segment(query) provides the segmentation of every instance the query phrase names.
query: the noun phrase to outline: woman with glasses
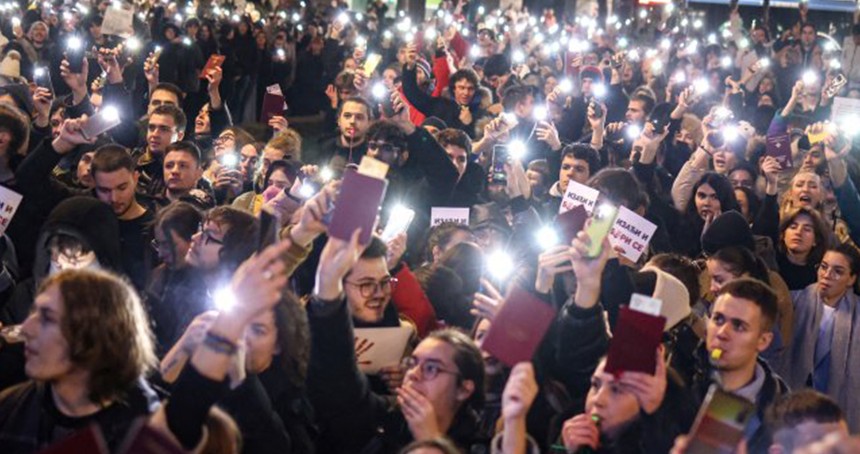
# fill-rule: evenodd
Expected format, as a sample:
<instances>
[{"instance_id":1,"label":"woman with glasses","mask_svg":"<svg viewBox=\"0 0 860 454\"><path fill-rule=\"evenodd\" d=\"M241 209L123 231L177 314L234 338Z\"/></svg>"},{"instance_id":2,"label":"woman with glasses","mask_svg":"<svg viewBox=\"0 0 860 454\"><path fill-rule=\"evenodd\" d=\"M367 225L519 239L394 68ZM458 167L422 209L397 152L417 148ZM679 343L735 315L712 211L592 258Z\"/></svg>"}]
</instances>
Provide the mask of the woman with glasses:
<instances>
[{"instance_id":1,"label":"woman with glasses","mask_svg":"<svg viewBox=\"0 0 860 454\"><path fill-rule=\"evenodd\" d=\"M788 385L796 389L808 386L833 398L845 412L850 432L860 431L860 403L857 399L855 390L860 389L860 377L854 371L860 370L860 299L856 292L857 276L860 271L860 254L853 245L843 244L826 250L817 270L817 281L804 289L792 293L794 308L794 332L791 344L778 371Z\"/></svg>"},{"instance_id":2,"label":"woman with glasses","mask_svg":"<svg viewBox=\"0 0 860 454\"><path fill-rule=\"evenodd\" d=\"M445 435L468 452L477 422L476 414L484 402L484 369L480 351L468 336L458 331L445 330L432 333L419 344L404 364L407 368L403 386L398 390L396 402L370 391L366 377L357 370L354 348L353 323L345 292L351 292L350 284L363 247L358 245L358 230L349 242L331 237L321 253L314 292L307 308L311 329L311 360L308 379L311 396L322 432L317 452L338 453L392 453L415 440L428 440Z\"/></svg>"},{"instance_id":3,"label":"woman with glasses","mask_svg":"<svg viewBox=\"0 0 860 454\"><path fill-rule=\"evenodd\" d=\"M185 286L190 280L188 274L196 272L187 265L186 256L193 237L203 219L201 214L193 205L183 202L175 202L158 212L153 227L153 239L151 245L162 263L152 271L146 291L146 298L152 313L151 318L155 319L154 330L159 350L167 349L180 333L175 332L176 324L168 320L190 319L194 316L180 315L187 310L196 311L190 304L168 306L163 304L168 295L188 294L188 302L195 300L192 298L195 287Z\"/></svg>"}]
</instances>

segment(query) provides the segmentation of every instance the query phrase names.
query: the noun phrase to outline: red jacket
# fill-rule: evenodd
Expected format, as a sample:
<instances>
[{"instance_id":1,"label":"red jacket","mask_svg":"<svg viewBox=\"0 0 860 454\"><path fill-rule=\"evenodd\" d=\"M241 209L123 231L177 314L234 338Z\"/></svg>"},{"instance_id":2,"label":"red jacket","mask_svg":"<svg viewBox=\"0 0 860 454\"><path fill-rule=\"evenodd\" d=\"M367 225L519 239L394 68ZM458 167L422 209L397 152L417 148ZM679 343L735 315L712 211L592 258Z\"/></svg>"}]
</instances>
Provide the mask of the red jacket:
<instances>
[{"instance_id":1,"label":"red jacket","mask_svg":"<svg viewBox=\"0 0 860 454\"><path fill-rule=\"evenodd\" d=\"M394 276L398 281L396 286L392 294L392 300L399 314L406 317L416 325L419 337L422 338L439 327L436 317L435 311L428 298L422 289L417 279L406 264L402 263L400 270Z\"/></svg>"}]
</instances>

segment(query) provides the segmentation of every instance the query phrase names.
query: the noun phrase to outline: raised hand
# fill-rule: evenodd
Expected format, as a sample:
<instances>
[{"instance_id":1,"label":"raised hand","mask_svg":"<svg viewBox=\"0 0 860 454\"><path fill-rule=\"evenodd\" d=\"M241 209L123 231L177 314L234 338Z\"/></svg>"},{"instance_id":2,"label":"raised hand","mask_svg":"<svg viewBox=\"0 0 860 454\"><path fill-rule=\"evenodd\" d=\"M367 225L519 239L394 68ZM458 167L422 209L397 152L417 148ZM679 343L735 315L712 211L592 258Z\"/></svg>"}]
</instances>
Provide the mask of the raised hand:
<instances>
[{"instance_id":1,"label":"raised hand","mask_svg":"<svg viewBox=\"0 0 860 454\"><path fill-rule=\"evenodd\" d=\"M397 401L400 407L404 417L415 440L418 441L431 439L443 435L439 429L434 408L431 402L425 397L413 389L408 384L398 389L397 396Z\"/></svg>"},{"instance_id":2,"label":"raised hand","mask_svg":"<svg viewBox=\"0 0 860 454\"><path fill-rule=\"evenodd\" d=\"M535 285L536 290L541 293L549 293L552 287L556 275L565 272L569 272L573 270L571 262L570 246L566 245L558 245L544 252L538 256L538 262L537 275Z\"/></svg>"},{"instance_id":3,"label":"raised hand","mask_svg":"<svg viewBox=\"0 0 860 454\"><path fill-rule=\"evenodd\" d=\"M52 143L54 150L60 154L65 154L73 150L76 146L95 142L95 138L86 139L82 133L82 128L88 119L85 114L81 117L76 119L68 119L64 121L58 136Z\"/></svg>"},{"instance_id":4,"label":"raised hand","mask_svg":"<svg viewBox=\"0 0 860 454\"><path fill-rule=\"evenodd\" d=\"M537 125L535 132L538 139L547 143L553 151L558 151L563 147L559 137L558 130L552 122L540 121Z\"/></svg>"},{"instance_id":5,"label":"raised hand","mask_svg":"<svg viewBox=\"0 0 860 454\"><path fill-rule=\"evenodd\" d=\"M33 93L33 102L35 114L34 123L38 126L43 128L49 126L50 122L50 110L53 99L53 95L49 89L42 87L37 87Z\"/></svg>"},{"instance_id":6,"label":"raised hand","mask_svg":"<svg viewBox=\"0 0 860 454\"><path fill-rule=\"evenodd\" d=\"M576 452L582 447L587 446L596 452L598 448L600 433L598 428L589 415L585 414L580 414L564 422L562 430L562 437L563 443L568 452Z\"/></svg>"},{"instance_id":7,"label":"raised hand","mask_svg":"<svg viewBox=\"0 0 860 454\"><path fill-rule=\"evenodd\" d=\"M504 305L505 299L498 290L487 280L482 277L481 282L484 293L475 293L470 313L474 316L486 319L492 321Z\"/></svg>"},{"instance_id":8,"label":"raised hand","mask_svg":"<svg viewBox=\"0 0 860 454\"><path fill-rule=\"evenodd\" d=\"M88 73L88 64L85 57L82 57L83 61L82 69L80 73L75 73L71 71L69 62L65 59L61 62L60 69L61 77L71 89L73 96L73 103L76 105L81 103L88 95L87 87Z\"/></svg>"},{"instance_id":9,"label":"raised hand","mask_svg":"<svg viewBox=\"0 0 860 454\"><path fill-rule=\"evenodd\" d=\"M397 235L389 241L387 243L387 251L386 260L389 268L394 268L399 264L406 250L407 244L407 233L404 232Z\"/></svg>"},{"instance_id":10,"label":"raised hand","mask_svg":"<svg viewBox=\"0 0 860 454\"><path fill-rule=\"evenodd\" d=\"M291 236L299 245L306 246L313 242L316 237L325 232L327 228L323 218L331 211L341 184L338 180L327 184L323 189L306 201L303 207L300 215L298 224L294 226L291 232ZM309 175L306 171L305 175Z\"/></svg>"},{"instance_id":11,"label":"raised hand","mask_svg":"<svg viewBox=\"0 0 860 454\"><path fill-rule=\"evenodd\" d=\"M159 82L159 65L155 53L151 52L147 58L144 62L144 66L143 67L145 79L146 79L151 92L154 88Z\"/></svg>"},{"instance_id":12,"label":"raised hand","mask_svg":"<svg viewBox=\"0 0 860 454\"><path fill-rule=\"evenodd\" d=\"M619 381L621 385L635 396L642 410L647 414L654 414L661 405L665 396L667 385L667 368L661 346L656 352L657 360L657 367L654 375L650 375L642 372L623 372Z\"/></svg>"},{"instance_id":13,"label":"raised hand","mask_svg":"<svg viewBox=\"0 0 860 454\"><path fill-rule=\"evenodd\" d=\"M288 121L283 116L279 116L275 115L269 120L268 125L273 128L273 129L276 134L287 129L289 125Z\"/></svg>"},{"instance_id":14,"label":"raised hand","mask_svg":"<svg viewBox=\"0 0 860 454\"><path fill-rule=\"evenodd\" d=\"M236 305L230 310L230 314L238 317L248 323L254 318L273 308L280 301L282 292L286 285L289 277L286 272L286 266L281 258L291 246L290 240L282 240L243 262L234 274L231 283L231 290L237 301Z\"/></svg>"},{"instance_id":15,"label":"raised hand","mask_svg":"<svg viewBox=\"0 0 860 454\"><path fill-rule=\"evenodd\" d=\"M534 400L538 391L538 386L535 379L533 365L529 362L523 362L514 366L510 374L502 395L502 414L504 419L508 421L515 419L524 419Z\"/></svg>"},{"instance_id":16,"label":"raised hand","mask_svg":"<svg viewBox=\"0 0 860 454\"><path fill-rule=\"evenodd\" d=\"M320 299L326 301L338 300L343 293L343 279L356 263L364 249L359 243L361 229L357 229L348 242L331 236L321 253L316 275L316 283L314 291L314 295Z\"/></svg>"}]
</instances>

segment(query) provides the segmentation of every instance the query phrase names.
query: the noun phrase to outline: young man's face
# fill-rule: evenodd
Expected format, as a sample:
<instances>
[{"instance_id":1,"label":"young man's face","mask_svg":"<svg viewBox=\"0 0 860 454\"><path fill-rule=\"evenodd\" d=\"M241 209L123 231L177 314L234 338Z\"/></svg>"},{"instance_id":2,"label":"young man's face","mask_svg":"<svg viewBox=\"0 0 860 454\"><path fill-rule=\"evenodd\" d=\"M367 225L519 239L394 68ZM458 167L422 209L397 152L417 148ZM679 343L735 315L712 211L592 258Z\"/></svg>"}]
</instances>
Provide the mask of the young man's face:
<instances>
[{"instance_id":1,"label":"young man's face","mask_svg":"<svg viewBox=\"0 0 860 454\"><path fill-rule=\"evenodd\" d=\"M164 89L154 90L149 101L147 114L151 115L155 108L159 106L169 104L180 108L180 99L172 92Z\"/></svg>"},{"instance_id":2,"label":"young man's face","mask_svg":"<svg viewBox=\"0 0 860 454\"><path fill-rule=\"evenodd\" d=\"M585 184L590 177L590 170L588 162L584 160L576 159L574 156L568 155L563 158L559 175L559 186L562 192L566 191L569 182L574 181L581 184Z\"/></svg>"},{"instance_id":3,"label":"young man's face","mask_svg":"<svg viewBox=\"0 0 860 454\"><path fill-rule=\"evenodd\" d=\"M84 154L79 161L76 170L76 176L79 183L86 187L90 188L94 186L94 182L90 172L92 160L95 152L93 151Z\"/></svg>"},{"instance_id":4,"label":"young man's face","mask_svg":"<svg viewBox=\"0 0 860 454\"><path fill-rule=\"evenodd\" d=\"M342 106L341 114L338 119L338 125L344 139L354 142L359 142L363 141L370 123L369 113L363 104L355 102L349 101Z\"/></svg>"},{"instance_id":5,"label":"young man's face","mask_svg":"<svg viewBox=\"0 0 860 454\"><path fill-rule=\"evenodd\" d=\"M460 177L462 177L466 170L468 158L468 155L465 149L459 146L455 145L447 145L445 148L446 153L456 168Z\"/></svg>"},{"instance_id":6,"label":"young man's face","mask_svg":"<svg viewBox=\"0 0 860 454\"><path fill-rule=\"evenodd\" d=\"M459 79L454 85L454 93L455 101L460 105L466 105L470 104L476 92L476 88L473 83L466 79Z\"/></svg>"},{"instance_id":7,"label":"young man's face","mask_svg":"<svg viewBox=\"0 0 860 454\"><path fill-rule=\"evenodd\" d=\"M94 172L93 177L95 185L96 194L100 201L110 205L117 217L122 218L132 207L135 203L135 191L138 180L138 174L127 169L119 169L112 172Z\"/></svg>"},{"instance_id":8,"label":"young man's face","mask_svg":"<svg viewBox=\"0 0 860 454\"><path fill-rule=\"evenodd\" d=\"M179 192L189 191L196 188L198 181L202 175L202 169L199 164L191 154L187 152L177 150L167 153L164 159L163 168L164 177L167 188L172 191Z\"/></svg>"},{"instance_id":9,"label":"young man's face","mask_svg":"<svg viewBox=\"0 0 860 454\"><path fill-rule=\"evenodd\" d=\"M174 142L182 139L184 135L184 131L179 131L173 117L166 115L160 115L156 114L150 116L148 124L147 135L147 145L151 153L158 155L162 155L167 146Z\"/></svg>"},{"instance_id":10,"label":"young man's face","mask_svg":"<svg viewBox=\"0 0 860 454\"><path fill-rule=\"evenodd\" d=\"M628 106L625 116L627 122L640 125L644 124L647 113L645 111L645 103L640 100L630 100Z\"/></svg>"},{"instance_id":11,"label":"young man's face","mask_svg":"<svg viewBox=\"0 0 860 454\"><path fill-rule=\"evenodd\" d=\"M707 330L706 343L708 352L718 349L722 350L722 354L719 360L715 360L716 366L719 370L730 371L738 370L748 367L755 362L758 354L764 351L771 343L773 336L772 332L766 329L764 317L759 306L752 301L727 294L723 294L718 297L714 303L711 316L707 323Z\"/></svg>"},{"instance_id":12,"label":"young man's face","mask_svg":"<svg viewBox=\"0 0 860 454\"><path fill-rule=\"evenodd\" d=\"M357 262L344 280L344 289L348 304L353 318L366 323L377 323L382 320L385 310L391 299L391 287L387 282L391 279L385 258L361 259Z\"/></svg>"}]
</instances>

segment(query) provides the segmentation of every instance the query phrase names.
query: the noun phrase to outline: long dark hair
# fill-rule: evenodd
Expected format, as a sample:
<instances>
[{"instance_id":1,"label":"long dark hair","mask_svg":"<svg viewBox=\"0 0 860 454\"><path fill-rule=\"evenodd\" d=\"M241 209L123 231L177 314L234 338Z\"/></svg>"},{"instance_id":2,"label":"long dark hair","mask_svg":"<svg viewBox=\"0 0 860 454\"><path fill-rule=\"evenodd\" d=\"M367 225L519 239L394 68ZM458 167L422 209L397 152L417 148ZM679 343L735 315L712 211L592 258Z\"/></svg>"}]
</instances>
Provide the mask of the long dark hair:
<instances>
[{"instance_id":1,"label":"long dark hair","mask_svg":"<svg viewBox=\"0 0 860 454\"><path fill-rule=\"evenodd\" d=\"M277 342L280 348L280 352L276 357L272 365L278 367L280 373L288 379L292 386L296 388L303 388L307 375L310 353L310 334L307 314L297 297L291 292L284 292L280 302L273 308L275 324L277 331Z\"/></svg>"},{"instance_id":2,"label":"long dark hair","mask_svg":"<svg viewBox=\"0 0 860 454\"><path fill-rule=\"evenodd\" d=\"M709 185L715 192L721 206L720 208L722 212L734 210L740 213L741 211L734 193L734 189L729 181L726 177L715 172L707 172L702 177L692 188L691 198L686 208L685 215L689 218L700 219L696 208L695 199L695 194L700 187L705 184Z\"/></svg>"},{"instance_id":3,"label":"long dark hair","mask_svg":"<svg viewBox=\"0 0 860 454\"><path fill-rule=\"evenodd\" d=\"M741 246L729 246L719 250L707 259L721 262L728 271L738 277L745 275L770 285L769 270L762 260L745 247Z\"/></svg>"},{"instance_id":4,"label":"long dark hair","mask_svg":"<svg viewBox=\"0 0 860 454\"><path fill-rule=\"evenodd\" d=\"M779 240L777 246L779 252L787 255L788 251L785 245L785 232L794 221L800 216L804 215L811 218L815 240L815 244L809 254L807 260L807 264L816 264L820 263L825 253L831 245L833 241L832 235L830 230L818 211L802 207L788 214L780 223L779 230Z\"/></svg>"}]
</instances>

